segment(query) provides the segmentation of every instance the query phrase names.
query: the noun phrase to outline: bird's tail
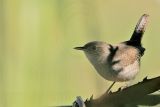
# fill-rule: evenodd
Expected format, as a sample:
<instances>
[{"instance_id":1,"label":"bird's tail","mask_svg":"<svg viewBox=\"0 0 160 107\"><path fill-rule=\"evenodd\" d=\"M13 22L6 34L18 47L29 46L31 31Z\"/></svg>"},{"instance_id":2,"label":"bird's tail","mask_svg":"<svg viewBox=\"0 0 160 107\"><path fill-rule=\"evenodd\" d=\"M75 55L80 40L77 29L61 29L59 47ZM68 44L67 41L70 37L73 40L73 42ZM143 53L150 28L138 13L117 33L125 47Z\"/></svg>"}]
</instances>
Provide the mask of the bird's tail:
<instances>
[{"instance_id":1,"label":"bird's tail","mask_svg":"<svg viewBox=\"0 0 160 107\"><path fill-rule=\"evenodd\" d=\"M141 41L143 34L145 31L145 30L148 20L149 15L147 14L143 14L145 15L142 15L138 22L132 35L130 39L130 41L136 41L137 44L141 45Z\"/></svg>"}]
</instances>

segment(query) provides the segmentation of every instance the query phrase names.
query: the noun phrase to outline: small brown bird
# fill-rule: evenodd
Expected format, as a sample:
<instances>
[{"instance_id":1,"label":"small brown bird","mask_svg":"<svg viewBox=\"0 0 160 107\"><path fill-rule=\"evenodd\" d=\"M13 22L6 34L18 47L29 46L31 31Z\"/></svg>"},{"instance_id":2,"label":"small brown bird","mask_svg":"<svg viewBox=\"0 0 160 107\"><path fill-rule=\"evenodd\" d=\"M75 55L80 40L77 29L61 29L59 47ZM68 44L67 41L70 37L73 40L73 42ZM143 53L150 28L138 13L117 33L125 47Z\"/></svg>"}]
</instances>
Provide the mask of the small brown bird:
<instances>
[{"instance_id":1,"label":"small brown bird","mask_svg":"<svg viewBox=\"0 0 160 107\"><path fill-rule=\"evenodd\" d=\"M102 41L93 41L88 43L81 47L75 47L74 49L80 50L84 51L85 54L88 59L100 75L107 80L114 81L114 82L112 85L112 87L115 82L119 82L128 81L134 79L138 72L139 72L140 66L140 60L144 53L145 49L142 45L141 43L142 37L144 33L148 18L149 15L145 14L139 19L139 20L131 37L128 41L125 41L120 43L116 45L112 45Z\"/></svg>"}]
</instances>

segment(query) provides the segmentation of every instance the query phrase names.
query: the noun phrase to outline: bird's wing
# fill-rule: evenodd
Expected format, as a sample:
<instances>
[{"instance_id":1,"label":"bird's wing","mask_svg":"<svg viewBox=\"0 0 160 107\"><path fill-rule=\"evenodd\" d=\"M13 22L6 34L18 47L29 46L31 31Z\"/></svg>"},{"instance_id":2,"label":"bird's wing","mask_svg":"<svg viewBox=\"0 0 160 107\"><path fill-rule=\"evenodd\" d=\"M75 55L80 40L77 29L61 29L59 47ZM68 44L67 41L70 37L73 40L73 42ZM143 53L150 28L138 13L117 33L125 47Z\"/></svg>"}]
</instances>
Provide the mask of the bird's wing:
<instances>
[{"instance_id":1,"label":"bird's wing","mask_svg":"<svg viewBox=\"0 0 160 107\"><path fill-rule=\"evenodd\" d=\"M130 46L121 46L117 47L119 48L115 55L114 59L112 60L115 61L120 61L116 64L119 64L119 66L124 67L134 63L134 62L140 58L138 49L134 48L136 47Z\"/></svg>"}]
</instances>

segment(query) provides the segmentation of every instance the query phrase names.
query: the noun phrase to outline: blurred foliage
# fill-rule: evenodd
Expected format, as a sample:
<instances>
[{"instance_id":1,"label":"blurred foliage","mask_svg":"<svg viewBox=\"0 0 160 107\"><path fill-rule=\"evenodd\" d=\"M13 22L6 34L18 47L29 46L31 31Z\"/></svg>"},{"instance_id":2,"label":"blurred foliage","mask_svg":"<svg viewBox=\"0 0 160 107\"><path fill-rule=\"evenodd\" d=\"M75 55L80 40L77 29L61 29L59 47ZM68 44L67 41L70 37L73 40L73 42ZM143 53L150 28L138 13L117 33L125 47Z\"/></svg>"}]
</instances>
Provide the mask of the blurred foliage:
<instances>
[{"instance_id":1,"label":"blurred foliage","mask_svg":"<svg viewBox=\"0 0 160 107\"><path fill-rule=\"evenodd\" d=\"M159 66L160 62L159 57L160 48L159 44L160 26L160 0L148 0L150 1L142 0L125 0L121 1L115 0L0 0L0 107L34 107L49 106L65 104L70 104L75 98L75 96L80 95L84 98L86 98L94 94L94 98L100 95L106 90L110 83L99 76L94 69L81 52L73 50L73 47L82 45L87 42L93 40L102 40L111 43L117 43L121 41L126 40L130 37L137 22L140 16L145 13L150 14L150 21L144 36L143 41L144 47L146 48L146 52L142 60L141 71L134 82L142 80L145 76L154 77L160 75ZM115 89L123 84L116 84L113 89Z\"/></svg>"}]
</instances>

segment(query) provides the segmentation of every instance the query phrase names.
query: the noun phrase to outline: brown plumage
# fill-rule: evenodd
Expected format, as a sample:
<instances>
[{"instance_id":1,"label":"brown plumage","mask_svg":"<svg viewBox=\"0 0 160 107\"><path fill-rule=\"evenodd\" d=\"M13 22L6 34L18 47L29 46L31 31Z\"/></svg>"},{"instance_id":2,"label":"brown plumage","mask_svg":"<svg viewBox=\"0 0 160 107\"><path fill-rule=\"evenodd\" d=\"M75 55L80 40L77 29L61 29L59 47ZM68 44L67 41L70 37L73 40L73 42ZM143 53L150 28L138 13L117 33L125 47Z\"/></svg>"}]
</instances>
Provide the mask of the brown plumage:
<instances>
[{"instance_id":1,"label":"brown plumage","mask_svg":"<svg viewBox=\"0 0 160 107\"><path fill-rule=\"evenodd\" d=\"M120 44L118 47L118 49L115 55L115 58L112 60L120 60L119 64L124 67L134 63L135 61L136 59L137 61L140 55L139 56L139 52L135 47L131 46L125 46L124 44Z\"/></svg>"}]
</instances>

